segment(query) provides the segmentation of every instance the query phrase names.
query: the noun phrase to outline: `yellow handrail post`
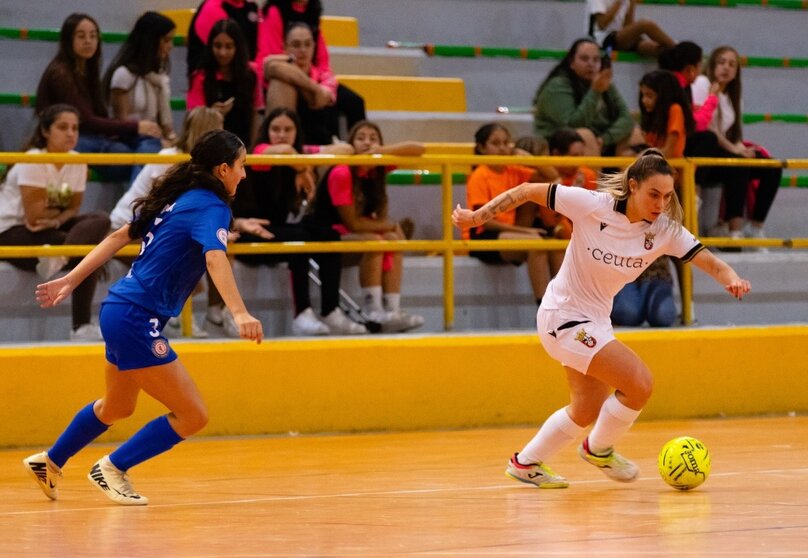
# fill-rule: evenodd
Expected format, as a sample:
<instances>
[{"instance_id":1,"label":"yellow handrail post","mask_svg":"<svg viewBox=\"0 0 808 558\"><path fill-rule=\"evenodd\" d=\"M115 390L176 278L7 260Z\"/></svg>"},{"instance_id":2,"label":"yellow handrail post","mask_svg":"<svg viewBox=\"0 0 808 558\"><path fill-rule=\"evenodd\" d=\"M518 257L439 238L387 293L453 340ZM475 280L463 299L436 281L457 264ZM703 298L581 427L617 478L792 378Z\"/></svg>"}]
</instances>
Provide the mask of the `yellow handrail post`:
<instances>
[{"instance_id":1,"label":"yellow handrail post","mask_svg":"<svg viewBox=\"0 0 808 558\"><path fill-rule=\"evenodd\" d=\"M193 318L192 307L192 297L189 297L186 301L183 307L180 318L181 326L181 335L184 337L192 337L192 322Z\"/></svg>"},{"instance_id":2,"label":"yellow handrail post","mask_svg":"<svg viewBox=\"0 0 808 558\"><path fill-rule=\"evenodd\" d=\"M697 236L698 234L698 223L696 203L695 165L688 160L683 168L683 181L682 188L684 211L684 225ZM693 283L692 268L688 263L682 267L681 287L682 297L682 317L683 325L688 326L692 324L693 320Z\"/></svg>"},{"instance_id":3,"label":"yellow handrail post","mask_svg":"<svg viewBox=\"0 0 808 558\"><path fill-rule=\"evenodd\" d=\"M444 286L444 331L450 331L454 329L454 274L453 259L454 255L452 246L453 240L453 228L451 217L453 196L452 191L453 184L452 177L452 166L445 162L442 166L442 174L441 187L442 193L443 249L444 268L443 272Z\"/></svg>"}]
</instances>

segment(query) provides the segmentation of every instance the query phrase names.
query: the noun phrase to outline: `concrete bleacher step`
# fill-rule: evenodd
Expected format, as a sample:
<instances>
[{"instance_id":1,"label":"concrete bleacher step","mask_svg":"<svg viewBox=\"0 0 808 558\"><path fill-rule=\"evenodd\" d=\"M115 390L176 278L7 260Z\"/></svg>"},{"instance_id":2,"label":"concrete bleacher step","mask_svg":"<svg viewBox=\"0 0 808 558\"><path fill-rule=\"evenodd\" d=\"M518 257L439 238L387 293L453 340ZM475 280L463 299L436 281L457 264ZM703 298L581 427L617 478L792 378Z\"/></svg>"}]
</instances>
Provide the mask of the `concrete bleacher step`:
<instances>
[{"instance_id":1,"label":"concrete bleacher step","mask_svg":"<svg viewBox=\"0 0 808 558\"><path fill-rule=\"evenodd\" d=\"M451 113L463 113L466 109L465 87L462 79L453 78L433 78L404 76L337 75L338 80L364 97L366 108L370 111L429 111Z\"/></svg>"},{"instance_id":2,"label":"concrete bleacher step","mask_svg":"<svg viewBox=\"0 0 808 558\"><path fill-rule=\"evenodd\" d=\"M753 291L740 304L710 278L698 270L694 270L694 308L697 325L743 325L777 323L805 323L808 319L808 303L804 291L804 279L808 273L808 254L797 252L779 252L766 254L718 254L753 284ZM455 331L506 330L533 330L535 326L535 304L524 267L487 265L467 256L454 257ZM36 274L17 270L5 262L0 262L0 309L3 313L4 328L0 328L0 343L17 343L64 340L68 338L70 323L70 308L68 303L49 310L38 309L33 296L34 287L39 280ZM267 337L291 336L292 314L289 275L285 265L249 267L237 261L234 265L234 273L247 306L262 322ZM415 333L443 332L443 261L441 257L405 256L402 306L407 310L425 316L425 326ZM356 267L343 269L343 289L354 298L360 294ZM117 260L110 263L110 281L118 280L127 268ZM194 299L194 311L199 323L204 321L205 295ZM94 316L110 284L101 283L95 297ZM312 306L319 308L318 290L313 288ZM220 336L222 331L207 325L212 334Z\"/></svg>"}]
</instances>

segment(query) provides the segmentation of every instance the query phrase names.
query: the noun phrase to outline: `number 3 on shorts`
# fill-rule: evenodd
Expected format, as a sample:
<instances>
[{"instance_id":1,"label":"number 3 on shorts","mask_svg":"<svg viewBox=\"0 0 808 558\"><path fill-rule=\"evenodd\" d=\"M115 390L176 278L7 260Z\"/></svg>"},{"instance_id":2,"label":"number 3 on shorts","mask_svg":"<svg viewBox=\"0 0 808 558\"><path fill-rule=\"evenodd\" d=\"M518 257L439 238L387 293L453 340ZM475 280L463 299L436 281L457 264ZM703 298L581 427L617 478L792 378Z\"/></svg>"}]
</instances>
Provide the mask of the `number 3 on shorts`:
<instances>
[{"instance_id":1,"label":"number 3 on shorts","mask_svg":"<svg viewBox=\"0 0 808 558\"><path fill-rule=\"evenodd\" d=\"M150 324L152 329L148 332L150 336L155 338L160 336L159 327L159 320L156 318L151 318L149 321Z\"/></svg>"}]
</instances>

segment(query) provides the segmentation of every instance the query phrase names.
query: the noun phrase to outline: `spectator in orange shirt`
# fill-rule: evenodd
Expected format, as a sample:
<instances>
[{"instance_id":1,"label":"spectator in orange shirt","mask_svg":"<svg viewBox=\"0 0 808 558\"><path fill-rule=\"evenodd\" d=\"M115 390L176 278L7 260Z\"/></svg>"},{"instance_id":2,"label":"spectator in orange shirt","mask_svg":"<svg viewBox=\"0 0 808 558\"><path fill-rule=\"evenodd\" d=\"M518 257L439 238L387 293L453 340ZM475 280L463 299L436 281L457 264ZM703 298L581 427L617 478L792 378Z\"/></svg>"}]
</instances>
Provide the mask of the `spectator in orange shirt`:
<instances>
[{"instance_id":1,"label":"spectator in orange shirt","mask_svg":"<svg viewBox=\"0 0 808 558\"><path fill-rule=\"evenodd\" d=\"M656 70L644 75L639 84L640 91L639 100L641 115L641 127L648 145L660 149L667 159L683 157L687 135L694 131L695 126L689 103L675 75L667 70Z\"/></svg>"},{"instance_id":2,"label":"spectator in orange shirt","mask_svg":"<svg viewBox=\"0 0 808 558\"><path fill-rule=\"evenodd\" d=\"M538 170L519 165L479 165L474 169L467 182L467 206L472 209L480 208L498 195L525 182L535 181L540 174ZM502 251L473 251L469 254L488 264L510 263L516 265L527 262L528 273L536 301L540 303L551 277L548 252L543 250L504 250ZM476 240L506 239L513 240L544 238L547 233L542 227L520 225L516 210L501 213L494 219L481 226L464 231L465 238ZM483 125L475 134L475 155L515 155L510 133L503 125L495 123ZM537 215L533 207L530 221Z\"/></svg>"}]
</instances>

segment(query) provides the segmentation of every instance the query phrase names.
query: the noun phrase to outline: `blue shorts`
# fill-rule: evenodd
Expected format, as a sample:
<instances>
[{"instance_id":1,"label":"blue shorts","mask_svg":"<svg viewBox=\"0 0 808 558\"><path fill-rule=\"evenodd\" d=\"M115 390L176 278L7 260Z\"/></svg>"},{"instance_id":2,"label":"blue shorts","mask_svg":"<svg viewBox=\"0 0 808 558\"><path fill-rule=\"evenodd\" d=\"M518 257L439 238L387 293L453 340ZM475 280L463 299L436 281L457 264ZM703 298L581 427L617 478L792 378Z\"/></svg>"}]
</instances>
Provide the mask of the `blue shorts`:
<instances>
[{"instance_id":1,"label":"blue shorts","mask_svg":"<svg viewBox=\"0 0 808 558\"><path fill-rule=\"evenodd\" d=\"M100 326L106 346L106 360L122 371L143 368L167 364L177 359L177 355L170 346L168 340L161 334L168 317L155 316L145 309L126 301L106 301L102 304L100 314Z\"/></svg>"}]
</instances>

